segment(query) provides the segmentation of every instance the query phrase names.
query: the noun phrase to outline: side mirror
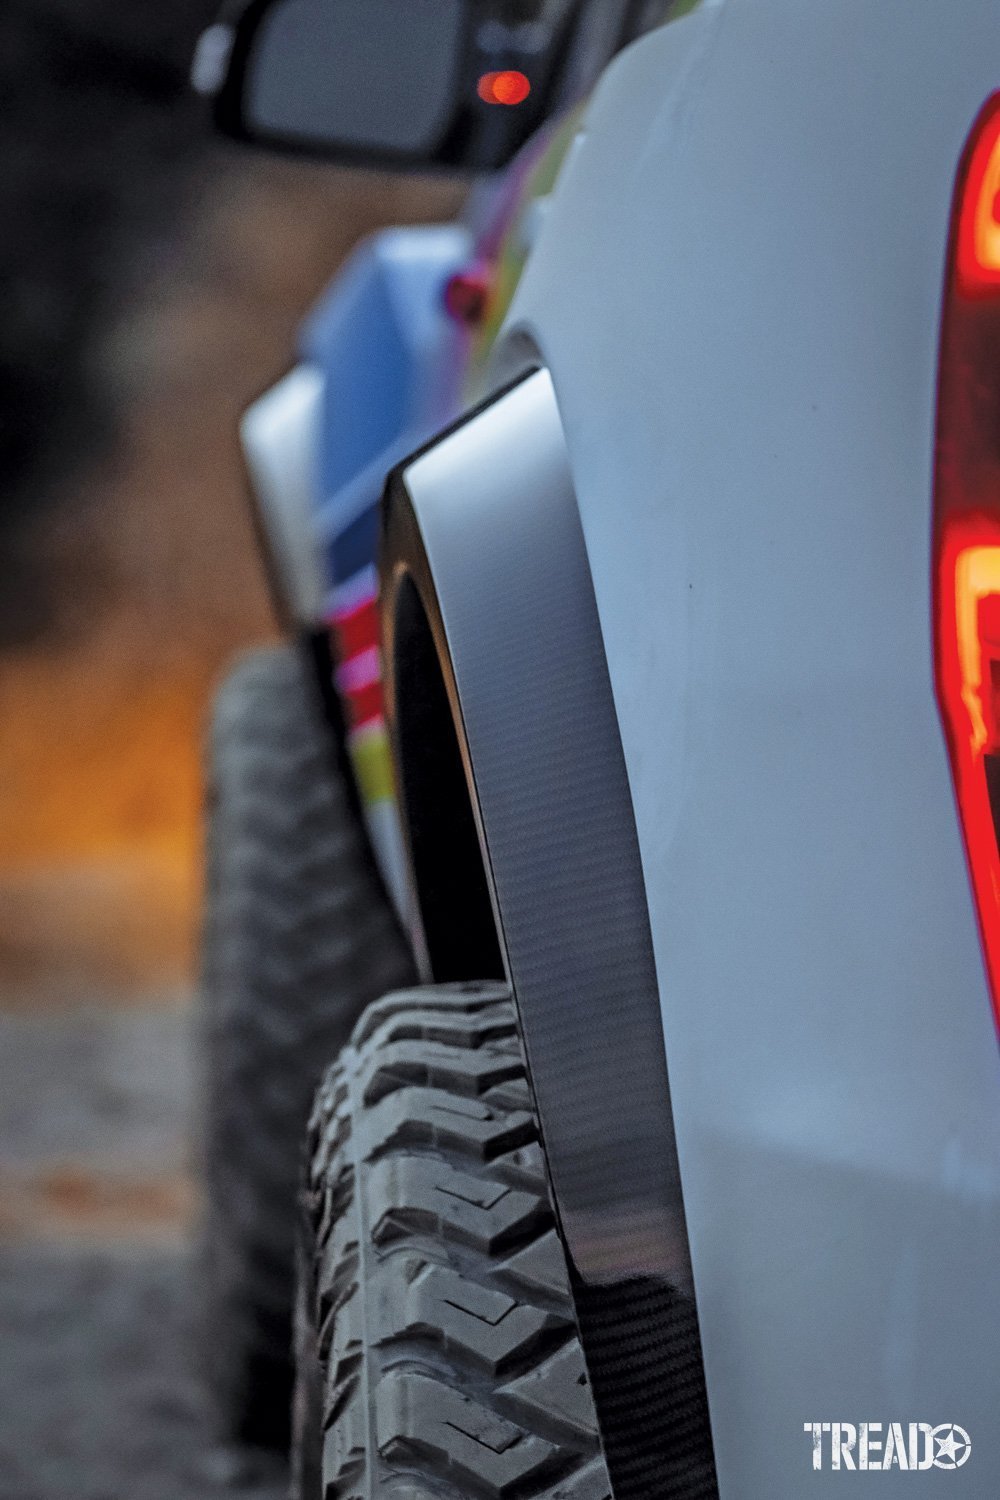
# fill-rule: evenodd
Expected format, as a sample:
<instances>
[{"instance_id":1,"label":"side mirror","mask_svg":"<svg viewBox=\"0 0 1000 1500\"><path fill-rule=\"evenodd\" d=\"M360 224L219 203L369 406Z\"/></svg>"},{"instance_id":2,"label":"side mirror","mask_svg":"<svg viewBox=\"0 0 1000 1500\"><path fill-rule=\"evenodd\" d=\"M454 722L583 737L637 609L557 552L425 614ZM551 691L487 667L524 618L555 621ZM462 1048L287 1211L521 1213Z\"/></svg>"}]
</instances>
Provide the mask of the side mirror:
<instances>
[{"instance_id":1,"label":"side mirror","mask_svg":"<svg viewBox=\"0 0 1000 1500\"><path fill-rule=\"evenodd\" d=\"M565 37L575 8L572 0L535 7L548 13L548 20L508 20L498 7L491 16L481 0L252 0L233 21L224 20L202 35L192 73L195 88L214 96L216 121L225 132L242 140L360 163L424 169L438 167L480 172L504 166L545 116Z\"/></svg>"}]
</instances>

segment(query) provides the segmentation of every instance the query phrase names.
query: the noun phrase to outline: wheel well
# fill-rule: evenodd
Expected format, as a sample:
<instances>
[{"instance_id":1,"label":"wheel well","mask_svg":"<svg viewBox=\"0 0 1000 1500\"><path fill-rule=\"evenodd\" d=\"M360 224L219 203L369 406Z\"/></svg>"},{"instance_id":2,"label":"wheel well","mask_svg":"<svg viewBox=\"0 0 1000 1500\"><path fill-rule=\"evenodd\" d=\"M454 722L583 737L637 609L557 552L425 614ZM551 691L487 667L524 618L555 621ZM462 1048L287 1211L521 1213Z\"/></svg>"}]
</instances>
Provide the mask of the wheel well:
<instances>
[{"instance_id":1,"label":"wheel well","mask_svg":"<svg viewBox=\"0 0 1000 1500\"><path fill-rule=\"evenodd\" d=\"M395 693L395 745L404 821L425 942L434 979L439 982L504 978L504 968L485 864L452 709L428 616L413 579L407 574L397 584L393 638Z\"/></svg>"}]
</instances>

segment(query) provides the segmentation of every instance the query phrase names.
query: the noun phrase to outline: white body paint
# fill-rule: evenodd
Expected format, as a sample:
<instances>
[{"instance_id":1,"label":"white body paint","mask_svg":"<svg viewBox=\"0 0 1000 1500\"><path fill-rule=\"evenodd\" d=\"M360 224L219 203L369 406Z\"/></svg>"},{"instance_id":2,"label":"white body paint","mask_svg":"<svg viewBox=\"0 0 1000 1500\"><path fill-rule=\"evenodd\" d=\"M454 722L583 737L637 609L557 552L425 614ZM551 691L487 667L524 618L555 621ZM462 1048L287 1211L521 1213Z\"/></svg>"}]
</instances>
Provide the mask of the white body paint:
<instances>
[{"instance_id":1,"label":"white body paint","mask_svg":"<svg viewBox=\"0 0 1000 1500\"><path fill-rule=\"evenodd\" d=\"M843 1485L812 1466L812 1421L960 1423L972 1437L972 1456L957 1472L882 1476L879 1493L981 1498L1000 1491L1000 1064L932 676L929 584L934 407L942 278L952 190L963 142L984 100L1000 85L1000 9L995 0L724 0L646 38L613 63L595 97L512 310L499 368L506 372L540 354L559 399L595 586L638 826L650 911L723 1500L799 1500Z\"/></svg>"}]
</instances>

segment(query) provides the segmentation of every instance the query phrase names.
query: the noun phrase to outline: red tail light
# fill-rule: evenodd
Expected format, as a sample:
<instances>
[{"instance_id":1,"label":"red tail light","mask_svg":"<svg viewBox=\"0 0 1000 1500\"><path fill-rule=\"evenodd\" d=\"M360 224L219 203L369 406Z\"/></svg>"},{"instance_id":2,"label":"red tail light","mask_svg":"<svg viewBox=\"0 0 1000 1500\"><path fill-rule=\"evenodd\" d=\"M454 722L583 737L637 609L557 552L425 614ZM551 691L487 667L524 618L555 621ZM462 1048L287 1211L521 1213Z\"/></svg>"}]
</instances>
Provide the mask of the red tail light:
<instances>
[{"instance_id":1,"label":"red tail light","mask_svg":"<svg viewBox=\"0 0 1000 1500\"><path fill-rule=\"evenodd\" d=\"M484 320L488 308L493 279L489 267L484 264L477 264L453 274L449 279L444 290L444 302L447 311L455 321L468 327L476 327Z\"/></svg>"},{"instance_id":2,"label":"red tail light","mask_svg":"<svg viewBox=\"0 0 1000 1500\"><path fill-rule=\"evenodd\" d=\"M1000 96L994 96L989 102L972 136L968 152L965 187L959 218L957 240L957 269L963 290L972 296L1000 292L1000 101Z\"/></svg>"},{"instance_id":3,"label":"red tail light","mask_svg":"<svg viewBox=\"0 0 1000 1500\"><path fill-rule=\"evenodd\" d=\"M934 525L934 600L937 691L951 757L954 780L995 1011L1000 1024L1000 92L989 100L973 128L961 165L956 193L945 293L939 382Z\"/></svg>"}]
</instances>

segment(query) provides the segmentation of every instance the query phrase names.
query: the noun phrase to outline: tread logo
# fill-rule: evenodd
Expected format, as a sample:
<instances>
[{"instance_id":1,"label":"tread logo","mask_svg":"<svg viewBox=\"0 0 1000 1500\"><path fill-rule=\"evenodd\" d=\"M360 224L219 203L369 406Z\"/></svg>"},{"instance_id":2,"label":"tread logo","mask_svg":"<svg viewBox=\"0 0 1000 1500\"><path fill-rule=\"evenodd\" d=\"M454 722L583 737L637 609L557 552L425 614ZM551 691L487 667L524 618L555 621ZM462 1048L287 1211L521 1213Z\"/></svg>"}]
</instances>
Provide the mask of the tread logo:
<instances>
[{"instance_id":1,"label":"tread logo","mask_svg":"<svg viewBox=\"0 0 1000 1500\"><path fill-rule=\"evenodd\" d=\"M893 1469L908 1471L924 1471L934 1468L948 1470L960 1469L971 1456L971 1439L966 1430L957 1424L899 1423L804 1422L803 1426L812 1443L812 1469L887 1471Z\"/></svg>"}]
</instances>

